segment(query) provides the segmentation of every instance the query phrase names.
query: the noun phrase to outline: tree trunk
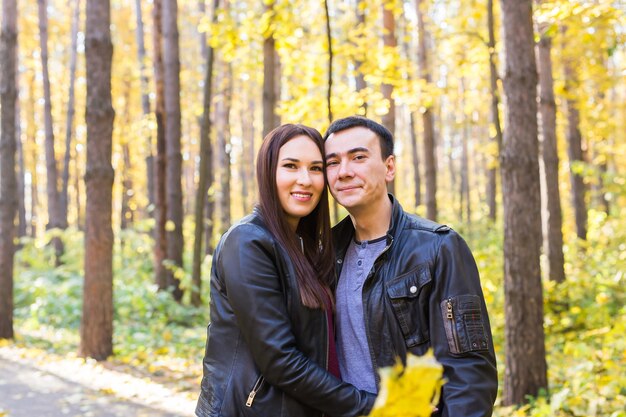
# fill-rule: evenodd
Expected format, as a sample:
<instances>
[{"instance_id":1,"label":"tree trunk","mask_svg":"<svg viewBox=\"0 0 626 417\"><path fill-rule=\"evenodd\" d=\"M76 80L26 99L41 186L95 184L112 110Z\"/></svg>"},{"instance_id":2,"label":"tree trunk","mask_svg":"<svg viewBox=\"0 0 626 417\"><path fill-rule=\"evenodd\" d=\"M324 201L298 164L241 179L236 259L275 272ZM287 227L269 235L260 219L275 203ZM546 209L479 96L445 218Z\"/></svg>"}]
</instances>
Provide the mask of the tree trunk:
<instances>
[{"instance_id":1,"label":"tree trunk","mask_svg":"<svg viewBox=\"0 0 626 417\"><path fill-rule=\"evenodd\" d=\"M435 147L435 137L433 116L431 105L422 112L422 118L424 137L424 166L425 188L426 217L431 220L435 221L437 217L437 208L436 193L437 185L436 170ZM431 80L430 72L428 66L428 54L426 39L427 33L424 22L422 6L425 0L415 0L415 4L417 17L418 39L418 65L420 77L425 83L430 84Z\"/></svg>"},{"instance_id":2,"label":"tree trunk","mask_svg":"<svg viewBox=\"0 0 626 417\"><path fill-rule=\"evenodd\" d=\"M67 108L66 123L65 149L61 192L60 196L61 214L61 220L65 229L68 225L68 197L69 173L72 145L73 125L75 110L75 82L76 76L78 32L80 17L80 0L75 0L74 11L72 23L71 36L70 67L70 79Z\"/></svg>"},{"instance_id":3,"label":"tree trunk","mask_svg":"<svg viewBox=\"0 0 626 417\"><path fill-rule=\"evenodd\" d=\"M468 152L469 130L468 122L469 124L470 122L464 110L466 108L465 99L465 81L463 77L461 77L461 101L460 105L462 114L462 118L461 149L461 189L462 203L460 207L461 213L465 212L465 220L467 224L471 224L471 207L469 187L469 157ZM463 214L461 214L460 219L463 220Z\"/></svg>"},{"instance_id":4,"label":"tree trunk","mask_svg":"<svg viewBox=\"0 0 626 417\"><path fill-rule=\"evenodd\" d=\"M504 87L507 105L506 121L501 158L501 167L504 214L505 336L506 367L503 405L519 404L526 401L528 395L534 396L547 387L547 370L544 341L542 285L539 259L541 245L540 202L537 127L537 73L534 52L534 44L532 20L532 0L502 0L502 18L506 56Z\"/></svg>"},{"instance_id":5,"label":"tree trunk","mask_svg":"<svg viewBox=\"0 0 626 417\"><path fill-rule=\"evenodd\" d=\"M494 21L493 4L493 0L488 0L487 4L488 18L488 34L489 38L488 45L489 51L490 83L491 102L490 115L490 122L493 129L493 136L490 129L491 140L495 142L497 146L497 154L495 160L491 162L488 171L487 201L489 209L489 217L492 221L496 221L497 211L496 201L497 187L497 171L496 162L498 161L502 146L502 132L498 108L499 104L498 77L496 62L497 54L496 50Z\"/></svg>"},{"instance_id":6,"label":"tree trunk","mask_svg":"<svg viewBox=\"0 0 626 417\"><path fill-rule=\"evenodd\" d=\"M85 276L79 354L85 357L91 357L97 360L104 360L113 353L112 337L113 333L113 276L112 265L113 233L111 224L112 216L112 189L114 178L114 172L111 163L113 122L115 115L112 105L111 90L111 71L113 50L110 31L110 5L108 0L87 0L86 15L85 48L87 83L86 119L87 127L87 166L85 175L86 191L87 196L84 264Z\"/></svg>"},{"instance_id":7,"label":"tree trunk","mask_svg":"<svg viewBox=\"0 0 626 417\"><path fill-rule=\"evenodd\" d=\"M164 85L165 123L165 136L167 160L166 167L167 223L171 226L166 227L167 259L177 268L183 268L183 236L182 232L183 214L182 174L181 131L180 80L179 35L177 21L178 8L176 0L163 0L163 7L162 25L163 33ZM183 294L180 285L180 281L172 268L167 268L167 282L172 291L174 299L180 302Z\"/></svg>"},{"instance_id":8,"label":"tree trunk","mask_svg":"<svg viewBox=\"0 0 626 417\"><path fill-rule=\"evenodd\" d=\"M164 74L162 48L162 0L153 0L153 36L155 95L155 117L157 125L156 154L154 171L155 181L155 203L154 216L155 220L154 239L154 260L155 282L159 290L164 290L168 287L166 270L163 262L166 258L167 244L165 227L167 218L166 173L165 119L164 98Z\"/></svg>"},{"instance_id":9,"label":"tree trunk","mask_svg":"<svg viewBox=\"0 0 626 417\"><path fill-rule=\"evenodd\" d=\"M47 177L48 217L48 221L46 229L62 228L60 195L58 189L58 176L56 163L52 114L51 95L51 91L48 67L48 33L47 0L38 0L40 42L44 96L45 144L46 167ZM52 242L55 248L56 264L60 264L60 257L63 252L63 244L60 238L56 237Z\"/></svg>"},{"instance_id":10,"label":"tree trunk","mask_svg":"<svg viewBox=\"0 0 626 417\"><path fill-rule=\"evenodd\" d=\"M140 82L142 111L144 120L147 121L150 114L150 107L149 88L146 64L146 56L143 19L142 15L141 0L135 0L136 20L136 37L138 58L140 74ZM142 128L142 132L144 132L146 141L145 145L147 150L146 163L146 168L148 192L148 204L153 207L155 203L154 164L154 158L152 152L152 136L148 128Z\"/></svg>"},{"instance_id":11,"label":"tree trunk","mask_svg":"<svg viewBox=\"0 0 626 417\"><path fill-rule=\"evenodd\" d=\"M17 75L17 7L16 0L2 0L2 20L0 38L0 205L0 338L12 339L14 335L13 328L13 285L15 217L17 206L16 173L15 166L16 143L17 139L16 109L18 96L16 83Z\"/></svg>"},{"instance_id":12,"label":"tree trunk","mask_svg":"<svg viewBox=\"0 0 626 417\"><path fill-rule=\"evenodd\" d=\"M264 72L263 91L263 138L273 129L278 126L280 122L276 110L278 101L277 90L277 86L279 79L277 75L278 71L278 58L275 46L274 32L268 28L268 33L264 34L263 57ZM265 13L270 13L270 21L274 20L275 11L274 6L274 0L270 0L265 7Z\"/></svg>"},{"instance_id":13,"label":"tree trunk","mask_svg":"<svg viewBox=\"0 0 626 417\"><path fill-rule=\"evenodd\" d=\"M19 99L17 98L15 108L15 133L16 141L17 163L17 175L16 179L17 191L17 205L18 215L17 238L25 237L27 233L26 208L25 204L26 170L24 156L24 146L22 141L21 116L21 108ZM19 72L17 69L14 71L15 77L15 85L16 91L20 91ZM16 56L19 57L19 47L16 40ZM16 67L19 68L18 58L16 58ZM17 251L22 245L18 244Z\"/></svg>"},{"instance_id":14,"label":"tree trunk","mask_svg":"<svg viewBox=\"0 0 626 417\"><path fill-rule=\"evenodd\" d=\"M240 165L242 188L242 193L243 213L249 213L252 209L255 196L254 163L255 156L254 143L255 134L254 123L243 123L242 124L242 155ZM255 101L250 96L250 89L245 89L244 105L241 106L240 120L244 121L250 119L254 119L255 107Z\"/></svg>"},{"instance_id":15,"label":"tree trunk","mask_svg":"<svg viewBox=\"0 0 626 417\"><path fill-rule=\"evenodd\" d=\"M385 49L393 49L397 48L397 43L395 31L395 17L392 9L386 4L388 2L383 2L383 8L382 12L383 18L383 44ZM384 99L388 100L389 106L387 113L382 116L382 124L391 132L392 136L395 136L395 115L396 111L395 106L395 100L393 97L393 84L383 83L381 86L381 91ZM395 193L395 181L387 183L388 191L393 194ZM396 71L395 65L391 69L391 71Z\"/></svg>"},{"instance_id":16,"label":"tree trunk","mask_svg":"<svg viewBox=\"0 0 626 417\"><path fill-rule=\"evenodd\" d=\"M578 79L575 68L575 63L572 57L568 56L567 46L564 44L563 49L565 56L563 60L564 78L565 110L567 123L566 136L568 147L568 156L570 167L571 197L575 215L576 231L578 238L586 240L587 228L587 209L585 199L586 190L582 175L576 171L575 164L584 162L582 146L582 138L580 128L580 115L577 101ZM566 39L567 27L562 27L563 38Z\"/></svg>"},{"instance_id":17,"label":"tree trunk","mask_svg":"<svg viewBox=\"0 0 626 417\"><path fill-rule=\"evenodd\" d=\"M30 217L29 221L30 225L29 236L33 238L37 237L38 217L38 205L39 199L37 165L39 147L37 143L37 135L38 125L36 122L36 98L34 93L35 87L35 75L31 74L28 78L28 89L29 91L25 115L26 121L26 141L25 145L28 169L31 174L31 181L30 192L31 196L30 207Z\"/></svg>"},{"instance_id":18,"label":"tree trunk","mask_svg":"<svg viewBox=\"0 0 626 417\"><path fill-rule=\"evenodd\" d=\"M221 61L221 66L219 86L221 90L216 105L215 114L216 112L217 136L216 146L220 179L219 208L220 217L219 228L220 233L226 232L231 224L231 198L230 194L231 188L231 182L230 141L231 137L230 120L230 114L232 98L232 64Z\"/></svg>"},{"instance_id":19,"label":"tree trunk","mask_svg":"<svg viewBox=\"0 0 626 417\"><path fill-rule=\"evenodd\" d=\"M365 97L364 91L367 86L365 79L365 75L362 69L363 62L360 58L355 61L355 81L356 91L362 93L363 102L361 106L361 111L363 116L367 116L368 103L367 102L367 97ZM365 18L364 7L364 0L357 0L356 5L356 9L357 25L364 27L366 22ZM355 49L359 46L357 45Z\"/></svg>"},{"instance_id":20,"label":"tree trunk","mask_svg":"<svg viewBox=\"0 0 626 417\"><path fill-rule=\"evenodd\" d=\"M544 221L544 247L548 260L548 275L551 281L561 282L565 280L564 265L562 224L562 216L558 176L559 166L556 131L556 105L554 96L551 55L551 38L544 33L546 27L539 26L539 31L541 35L537 48L539 83L539 105L541 125L542 151L544 171L544 179L545 189L542 195L545 201L545 210L542 217Z\"/></svg>"},{"instance_id":21,"label":"tree trunk","mask_svg":"<svg viewBox=\"0 0 626 417\"><path fill-rule=\"evenodd\" d=\"M202 305L202 291L201 268L203 258L202 245L204 237L204 225L207 220L204 215L205 202L209 186L213 181L213 163L212 165L213 151L210 141L211 131L212 126L211 121L212 82L214 58L214 49L209 46L207 50L204 85L203 113L201 126L200 147L199 176L198 189L195 201L195 220L194 241L192 275L192 284L191 301L192 305L197 306ZM216 22L217 12L219 4L219 0L214 0L212 8L213 15L212 22Z\"/></svg>"},{"instance_id":22,"label":"tree trunk","mask_svg":"<svg viewBox=\"0 0 626 417\"><path fill-rule=\"evenodd\" d=\"M421 203L421 179L419 167L418 144L418 140L416 131L417 127L415 112L410 111L410 127L411 149L411 154L413 169L414 195L414 207L417 208Z\"/></svg>"},{"instance_id":23,"label":"tree trunk","mask_svg":"<svg viewBox=\"0 0 626 417\"><path fill-rule=\"evenodd\" d=\"M332 103L333 65L333 60L332 37L330 17L329 9L328 0L324 0L325 19L326 27L326 41L328 50L327 85L327 117L330 126L333 120Z\"/></svg>"}]
</instances>

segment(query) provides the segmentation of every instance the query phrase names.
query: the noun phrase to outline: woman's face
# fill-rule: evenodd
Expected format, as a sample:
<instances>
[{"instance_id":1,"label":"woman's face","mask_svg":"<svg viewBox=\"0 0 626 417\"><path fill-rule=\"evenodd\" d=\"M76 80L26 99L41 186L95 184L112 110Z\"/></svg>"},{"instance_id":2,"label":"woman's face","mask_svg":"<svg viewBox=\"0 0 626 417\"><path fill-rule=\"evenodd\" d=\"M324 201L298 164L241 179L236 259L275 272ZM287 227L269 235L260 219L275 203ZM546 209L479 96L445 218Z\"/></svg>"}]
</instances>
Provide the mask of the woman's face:
<instances>
[{"instance_id":1,"label":"woman's face","mask_svg":"<svg viewBox=\"0 0 626 417\"><path fill-rule=\"evenodd\" d=\"M280 148L276 173L276 182L279 200L287 217L287 221L293 231L297 229L299 220L312 212L318 204L325 185L322 156L315 142L307 136L301 135L291 139Z\"/></svg>"}]
</instances>

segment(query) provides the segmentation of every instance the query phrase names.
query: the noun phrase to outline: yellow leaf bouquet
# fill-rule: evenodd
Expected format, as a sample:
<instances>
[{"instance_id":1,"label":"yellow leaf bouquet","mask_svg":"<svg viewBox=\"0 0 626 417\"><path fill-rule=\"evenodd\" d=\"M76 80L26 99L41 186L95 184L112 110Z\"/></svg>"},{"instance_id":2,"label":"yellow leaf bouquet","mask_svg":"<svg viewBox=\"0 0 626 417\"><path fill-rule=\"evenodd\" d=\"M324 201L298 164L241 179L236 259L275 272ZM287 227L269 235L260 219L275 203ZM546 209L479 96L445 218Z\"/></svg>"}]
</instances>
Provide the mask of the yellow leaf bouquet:
<instances>
[{"instance_id":1,"label":"yellow leaf bouquet","mask_svg":"<svg viewBox=\"0 0 626 417\"><path fill-rule=\"evenodd\" d=\"M437 362L430 349L424 356L408 355L406 367L399 361L392 367L381 369L381 389L370 417L427 417L431 415L439 401L441 388L445 381L443 377L443 366Z\"/></svg>"}]
</instances>

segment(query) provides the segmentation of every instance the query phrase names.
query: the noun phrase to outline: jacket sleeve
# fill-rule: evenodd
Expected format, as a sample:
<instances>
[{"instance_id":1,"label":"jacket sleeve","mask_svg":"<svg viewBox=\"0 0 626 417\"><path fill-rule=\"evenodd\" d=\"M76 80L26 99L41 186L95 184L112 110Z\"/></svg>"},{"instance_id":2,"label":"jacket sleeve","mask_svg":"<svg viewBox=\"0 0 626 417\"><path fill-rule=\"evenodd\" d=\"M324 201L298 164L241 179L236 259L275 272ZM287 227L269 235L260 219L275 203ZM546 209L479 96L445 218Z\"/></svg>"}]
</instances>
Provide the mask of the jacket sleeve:
<instances>
[{"instance_id":1,"label":"jacket sleeve","mask_svg":"<svg viewBox=\"0 0 626 417\"><path fill-rule=\"evenodd\" d=\"M232 229L224 243L217 266L224 283L239 328L251 351L254 361L266 381L303 403L326 414L339 417L359 416L368 414L375 400L374 396L336 378L297 349L296 340L292 330L276 263L277 249L263 231L254 225L244 224Z\"/></svg>"},{"instance_id":2,"label":"jacket sleeve","mask_svg":"<svg viewBox=\"0 0 626 417\"><path fill-rule=\"evenodd\" d=\"M492 415L498 384L495 354L488 315L480 283L479 275L475 261L466 243L457 233L451 231L442 235L434 267L434 285L429 304L429 313L431 342L436 358L444 365L444 375L447 381L443 388L438 415L445 417L487 417Z\"/></svg>"}]
</instances>

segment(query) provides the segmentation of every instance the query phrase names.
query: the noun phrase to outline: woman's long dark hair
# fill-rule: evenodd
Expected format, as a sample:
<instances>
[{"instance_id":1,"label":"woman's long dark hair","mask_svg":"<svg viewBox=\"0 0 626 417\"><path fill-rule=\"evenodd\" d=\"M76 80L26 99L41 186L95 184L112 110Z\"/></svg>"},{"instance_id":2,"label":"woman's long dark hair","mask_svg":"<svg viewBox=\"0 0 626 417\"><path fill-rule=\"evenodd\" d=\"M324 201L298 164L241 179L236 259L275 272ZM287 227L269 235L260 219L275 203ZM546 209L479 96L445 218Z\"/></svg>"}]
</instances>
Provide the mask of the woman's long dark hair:
<instances>
[{"instance_id":1,"label":"woman's long dark hair","mask_svg":"<svg viewBox=\"0 0 626 417\"><path fill-rule=\"evenodd\" d=\"M299 124L285 124L274 129L265 137L257 157L257 179L259 191L259 208L269 230L283 247L292 261L295 271L302 303L309 308L328 308L334 304L330 289L334 279L334 255L331 242L327 184L324 178L325 185L318 204L310 214L300 219L297 229L297 235L292 232L287 223L285 213L279 200L276 179L279 149L290 140L301 135L309 137L317 146L323 158L324 154L323 140L318 130ZM303 251L298 235L303 239Z\"/></svg>"}]
</instances>

